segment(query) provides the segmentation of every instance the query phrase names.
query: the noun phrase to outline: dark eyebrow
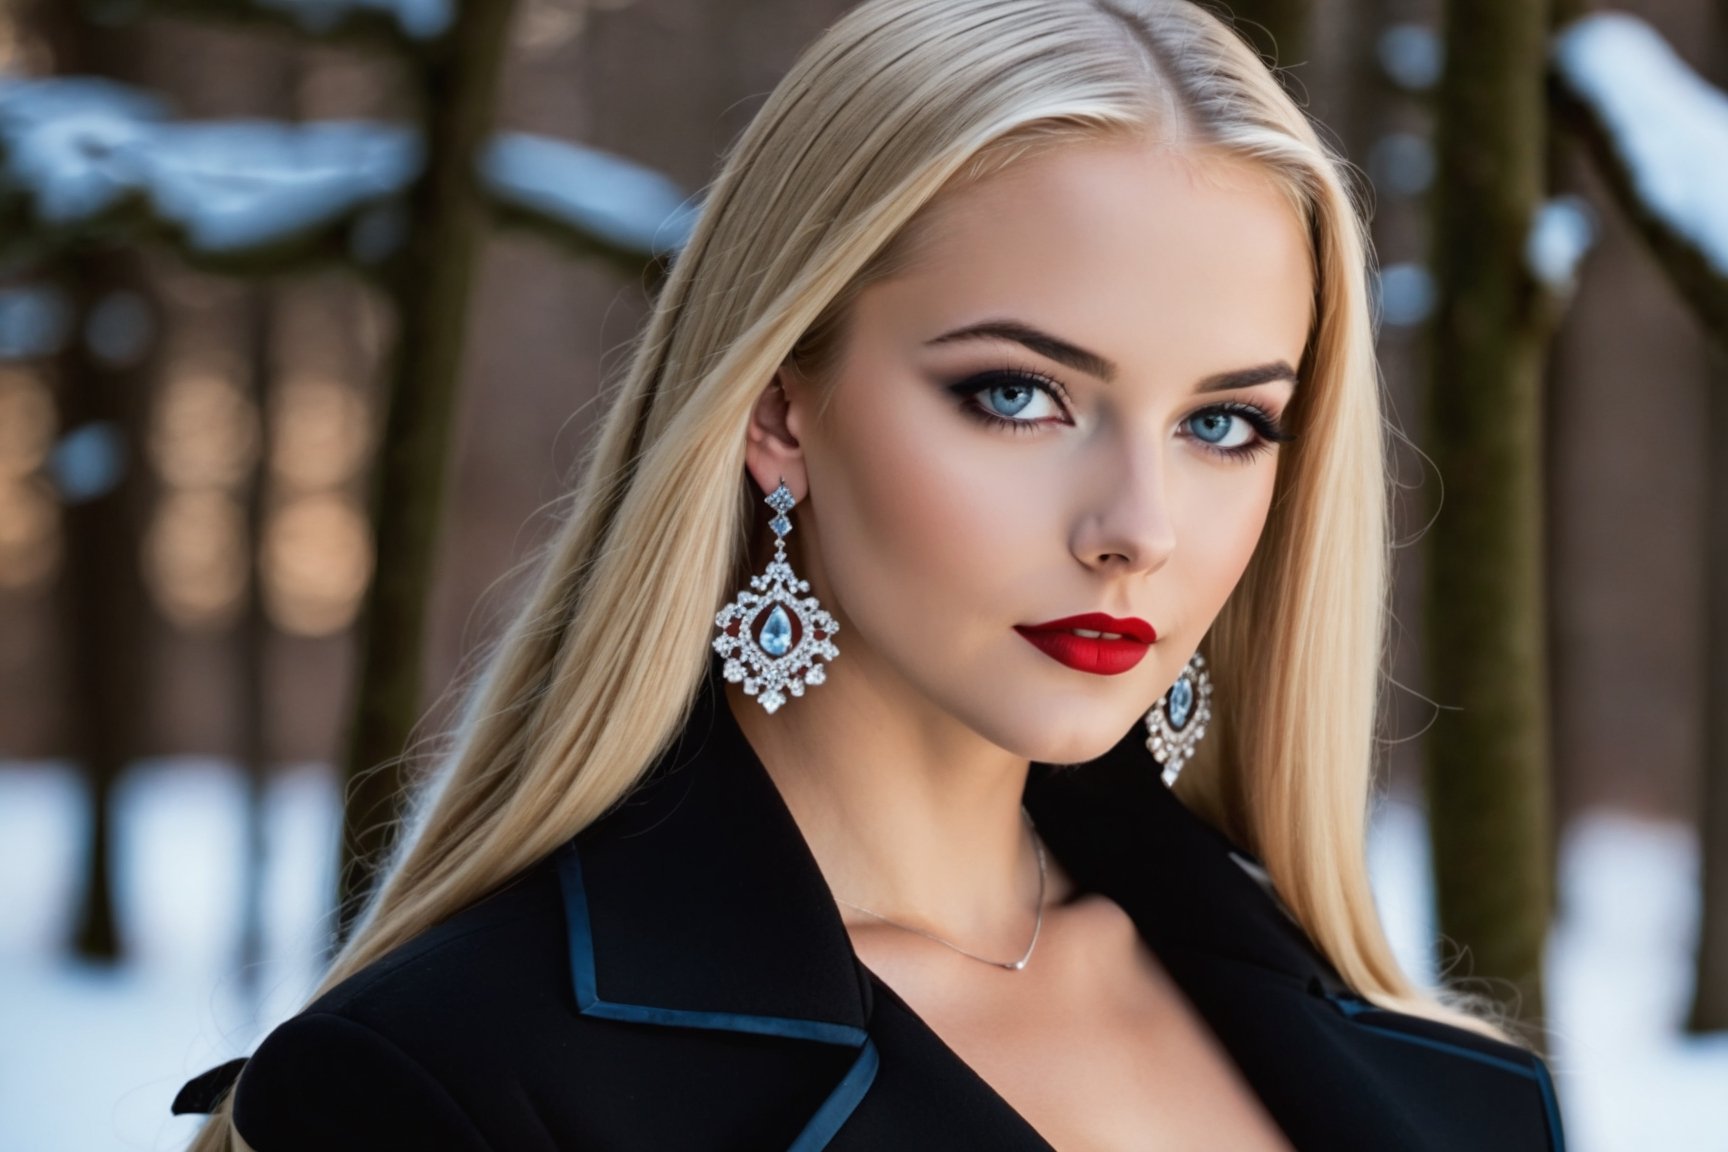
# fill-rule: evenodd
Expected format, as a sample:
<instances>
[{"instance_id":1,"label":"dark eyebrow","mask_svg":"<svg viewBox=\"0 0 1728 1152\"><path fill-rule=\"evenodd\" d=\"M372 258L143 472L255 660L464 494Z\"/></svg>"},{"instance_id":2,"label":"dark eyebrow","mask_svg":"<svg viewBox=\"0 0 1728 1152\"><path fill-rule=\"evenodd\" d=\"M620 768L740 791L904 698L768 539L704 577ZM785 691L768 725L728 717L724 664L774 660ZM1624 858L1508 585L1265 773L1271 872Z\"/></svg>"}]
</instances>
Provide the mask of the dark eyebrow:
<instances>
[{"instance_id":1,"label":"dark eyebrow","mask_svg":"<svg viewBox=\"0 0 1728 1152\"><path fill-rule=\"evenodd\" d=\"M1297 386L1299 382L1297 371L1282 359L1254 367L1212 375L1203 380L1197 390L1201 393L1251 387L1257 385L1282 380Z\"/></svg>"},{"instance_id":2,"label":"dark eyebrow","mask_svg":"<svg viewBox=\"0 0 1728 1152\"><path fill-rule=\"evenodd\" d=\"M988 320L950 331L925 342L932 345L973 340L1004 340L1017 343L1042 356L1107 382L1116 379L1118 370L1115 364L1106 358L1027 324L1012 320ZM1295 385L1299 375L1286 361L1278 360L1249 368L1215 374L1204 379L1196 390L1203 393L1243 388L1284 379Z\"/></svg>"},{"instance_id":3,"label":"dark eyebrow","mask_svg":"<svg viewBox=\"0 0 1728 1152\"><path fill-rule=\"evenodd\" d=\"M1105 358L1026 324L1011 320L990 320L959 328L926 341L931 345L969 340L992 339L1016 342L1049 359L1108 382L1116 378L1116 366Z\"/></svg>"}]
</instances>

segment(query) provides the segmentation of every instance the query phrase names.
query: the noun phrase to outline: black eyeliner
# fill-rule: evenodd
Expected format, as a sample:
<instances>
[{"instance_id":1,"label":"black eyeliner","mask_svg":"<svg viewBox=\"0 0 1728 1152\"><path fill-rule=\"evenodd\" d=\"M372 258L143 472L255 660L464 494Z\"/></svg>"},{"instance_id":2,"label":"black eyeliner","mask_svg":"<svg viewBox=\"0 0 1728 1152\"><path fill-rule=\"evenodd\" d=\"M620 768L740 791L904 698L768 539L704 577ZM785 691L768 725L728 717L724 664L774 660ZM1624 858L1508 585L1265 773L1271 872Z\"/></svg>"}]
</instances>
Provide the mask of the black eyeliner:
<instances>
[{"instance_id":1,"label":"black eyeliner","mask_svg":"<svg viewBox=\"0 0 1728 1152\"><path fill-rule=\"evenodd\" d=\"M1068 417L1068 396L1060 382L1043 374L1014 366L1005 366L969 375L956 382L944 385L947 391L961 399L959 406L963 414L987 426L1004 427L1013 432L1029 432L1052 421L1046 420L1017 420L991 413L974 402L973 398L992 387L1007 383L1025 386L1049 394ZM1296 439L1294 434L1287 431L1279 418L1257 404L1243 401L1221 401L1204 406L1183 419L1185 423L1207 413L1223 413L1245 419L1254 429L1258 437L1251 443L1228 448L1219 448L1198 437L1192 437L1208 451L1224 459L1243 463L1276 445Z\"/></svg>"},{"instance_id":2,"label":"black eyeliner","mask_svg":"<svg viewBox=\"0 0 1728 1152\"><path fill-rule=\"evenodd\" d=\"M971 400L979 394L1001 384L1017 384L1047 393L1063 411L1064 423L1072 423L1068 416L1068 396L1059 381L1039 373L1016 367L1001 367L969 375L957 382L945 385L947 391L961 399L959 406L964 414L989 426L1008 426L1015 432L1028 431L1051 422L1047 420L1016 420L991 413Z\"/></svg>"}]
</instances>

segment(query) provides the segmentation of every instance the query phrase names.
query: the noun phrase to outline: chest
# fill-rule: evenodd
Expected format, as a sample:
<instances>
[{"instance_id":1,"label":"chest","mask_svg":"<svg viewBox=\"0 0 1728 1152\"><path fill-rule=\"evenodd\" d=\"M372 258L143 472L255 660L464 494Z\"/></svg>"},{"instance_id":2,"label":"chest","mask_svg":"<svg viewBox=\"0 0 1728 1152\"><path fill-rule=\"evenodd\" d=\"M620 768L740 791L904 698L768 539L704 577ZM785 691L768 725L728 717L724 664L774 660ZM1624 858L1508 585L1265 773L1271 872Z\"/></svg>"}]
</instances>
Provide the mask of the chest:
<instances>
[{"instance_id":1,"label":"chest","mask_svg":"<svg viewBox=\"0 0 1728 1152\"><path fill-rule=\"evenodd\" d=\"M879 935L859 934L859 957L951 1051L1059 1152L1103 1152L1229 1148L1253 1152L1289 1152L1290 1145L1223 1048L1116 906L1104 901L1072 909L1041 940L1033 962L1021 972L999 970Z\"/></svg>"}]
</instances>

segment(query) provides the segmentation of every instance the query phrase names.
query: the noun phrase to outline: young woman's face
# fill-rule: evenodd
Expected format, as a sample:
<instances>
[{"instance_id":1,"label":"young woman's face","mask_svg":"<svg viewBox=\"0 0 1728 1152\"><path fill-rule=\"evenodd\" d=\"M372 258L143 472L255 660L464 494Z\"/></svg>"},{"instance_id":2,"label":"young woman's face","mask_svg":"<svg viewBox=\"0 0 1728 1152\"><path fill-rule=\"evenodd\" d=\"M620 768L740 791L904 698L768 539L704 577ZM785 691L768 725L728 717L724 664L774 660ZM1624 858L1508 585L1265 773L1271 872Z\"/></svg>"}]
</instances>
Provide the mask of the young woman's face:
<instances>
[{"instance_id":1,"label":"young woman's face","mask_svg":"<svg viewBox=\"0 0 1728 1152\"><path fill-rule=\"evenodd\" d=\"M1292 207L1258 169L1218 154L1122 141L1057 148L939 200L910 269L859 296L830 392L783 370L786 428L798 451L786 456L752 438L749 467L766 491L783 475L803 500L793 512L792 561L840 625L826 693L856 675L891 702L956 720L1001 747L1040 762L1079 762L1101 754L1124 734L1176 679L1241 576L1261 534L1274 488L1278 436L1310 325L1313 277L1308 241ZM1089 613L1142 620L1157 636L1149 645L1029 636L1030 627Z\"/></svg>"}]
</instances>

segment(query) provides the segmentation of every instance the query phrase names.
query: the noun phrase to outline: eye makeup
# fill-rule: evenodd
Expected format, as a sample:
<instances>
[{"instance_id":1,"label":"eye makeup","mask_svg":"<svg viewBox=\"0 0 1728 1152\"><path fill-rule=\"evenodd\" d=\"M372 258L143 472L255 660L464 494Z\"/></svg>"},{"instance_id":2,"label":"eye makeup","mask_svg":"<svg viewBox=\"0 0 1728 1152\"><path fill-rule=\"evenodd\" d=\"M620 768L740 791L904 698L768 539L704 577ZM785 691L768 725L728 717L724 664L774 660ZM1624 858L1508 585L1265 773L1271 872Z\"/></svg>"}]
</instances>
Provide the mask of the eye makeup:
<instances>
[{"instance_id":1,"label":"eye makeup","mask_svg":"<svg viewBox=\"0 0 1728 1152\"><path fill-rule=\"evenodd\" d=\"M974 374L946 386L947 391L958 398L961 413L987 426L1003 428L1016 434L1030 432L1049 424L1071 425L1066 389L1053 378L1018 367L1002 367ZM1245 401L1222 401L1200 408L1183 419L1183 427L1202 417L1222 415L1242 420L1256 432L1255 438L1247 443L1222 448L1191 432L1184 433L1211 454L1229 460L1243 462L1295 437L1285 429L1280 417L1260 405ZM1019 419L989 409L982 398L995 391L1007 393L1036 393L1048 396L1063 415L1055 419Z\"/></svg>"},{"instance_id":2,"label":"eye makeup","mask_svg":"<svg viewBox=\"0 0 1728 1152\"><path fill-rule=\"evenodd\" d=\"M1024 369L1004 367L990 370L970 376L948 387L949 392L963 399L959 406L962 413L989 426L1006 426L1013 432L1028 432L1048 423L1072 424L1072 420L1067 417L1067 393L1059 382L1050 377ZM1061 419L1016 419L988 409L978 402L979 397L996 390L1028 392L1047 395L1063 414Z\"/></svg>"}]
</instances>

